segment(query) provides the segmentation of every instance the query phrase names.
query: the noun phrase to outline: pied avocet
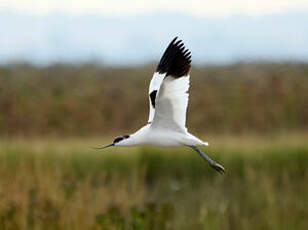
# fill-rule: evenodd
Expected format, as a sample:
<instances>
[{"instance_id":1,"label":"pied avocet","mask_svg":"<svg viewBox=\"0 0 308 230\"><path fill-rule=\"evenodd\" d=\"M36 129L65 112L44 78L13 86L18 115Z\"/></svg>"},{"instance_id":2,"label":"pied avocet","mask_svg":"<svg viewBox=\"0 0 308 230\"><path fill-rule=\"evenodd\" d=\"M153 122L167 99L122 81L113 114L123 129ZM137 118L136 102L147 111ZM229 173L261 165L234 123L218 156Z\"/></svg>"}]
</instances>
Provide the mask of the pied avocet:
<instances>
[{"instance_id":1,"label":"pied avocet","mask_svg":"<svg viewBox=\"0 0 308 230\"><path fill-rule=\"evenodd\" d=\"M114 139L113 143L97 149L101 149L113 146L128 146L145 145L168 146L188 146L193 149L216 170L221 173L225 171L223 166L217 163L200 150L197 146L208 145L208 143L201 140L188 132L186 126L186 112L188 103L189 75L191 64L191 53L184 46L183 42L176 37L169 44L160 61L150 83L149 90L149 101L150 109L148 123L143 127L133 134L120 136Z\"/></svg>"}]
</instances>

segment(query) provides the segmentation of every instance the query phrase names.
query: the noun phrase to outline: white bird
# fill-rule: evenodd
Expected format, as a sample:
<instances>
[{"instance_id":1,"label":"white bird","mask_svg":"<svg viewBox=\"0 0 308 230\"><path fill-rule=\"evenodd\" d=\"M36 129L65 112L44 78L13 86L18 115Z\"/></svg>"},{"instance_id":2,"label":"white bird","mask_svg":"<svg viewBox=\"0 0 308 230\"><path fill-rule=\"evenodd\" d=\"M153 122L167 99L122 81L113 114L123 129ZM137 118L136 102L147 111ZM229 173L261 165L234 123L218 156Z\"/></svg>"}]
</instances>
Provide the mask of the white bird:
<instances>
[{"instance_id":1,"label":"white bird","mask_svg":"<svg viewBox=\"0 0 308 230\"><path fill-rule=\"evenodd\" d=\"M126 135L115 138L112 144L102 147L96 149L101 149L113 146L129 146L144 145L167 146L188 146L193 149L216 170L221 173L225 171L223 166L217 163L200 150L197 146L208 146L208 143L201 140L188 132L186 126L186 112L188 103L189 75L191 64L191 53L184 46L183 42L176 37L170 43L164 53L151 80L149 88L149 101L150 109L148 123L143 127L131 135Z\"/></svg>"}]
</instances>

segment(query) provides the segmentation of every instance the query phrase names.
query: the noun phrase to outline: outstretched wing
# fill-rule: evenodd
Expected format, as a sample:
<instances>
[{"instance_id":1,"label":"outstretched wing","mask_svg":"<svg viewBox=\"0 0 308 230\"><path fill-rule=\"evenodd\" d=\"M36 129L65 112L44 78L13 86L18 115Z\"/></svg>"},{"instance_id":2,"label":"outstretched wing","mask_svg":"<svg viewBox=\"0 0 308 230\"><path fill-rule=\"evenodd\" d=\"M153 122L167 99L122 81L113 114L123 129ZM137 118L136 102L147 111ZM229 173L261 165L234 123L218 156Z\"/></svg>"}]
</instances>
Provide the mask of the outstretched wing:
<instances>
[{"instance_id":1,"label":"outstretched wing","mask_svg":"<svg viewBox=\"0 0 308 230\"><path fill-rule=\"evenodd\" d=\"M148 123L151 123L153 120L155 112L156 100L161 84L168 72L172 71L172 69L170 69L170 63L174 61L174 65L173 68L178 68L175 63L174 57L179 50L180 49L184 46L179 40L176 43L177 37L171 41L160 60L160 61L154 74L150 83L149 90L149 105L150 109ZM185 69L183 69L179 68L178 71L181 72L185 72Z\"/></svg>"},{"instance_id":2,"label":"outstretched wing","mask_svg":"<svg viewBox=\"0 0 308 230\"><path fill-rule=\"evenodd\" d=\"M160 79L160 86L155 96L155 111L153 116L152 128L156 127L169 129L186 130L185 124L186 122L186 113L188 102L189 76L189 72L191 65L191 56L189 50L185 48L181 40L176 41L176 37L169 45L162 58L158 66L156 73L164 79Z\"/></svg>"}]
</instances>

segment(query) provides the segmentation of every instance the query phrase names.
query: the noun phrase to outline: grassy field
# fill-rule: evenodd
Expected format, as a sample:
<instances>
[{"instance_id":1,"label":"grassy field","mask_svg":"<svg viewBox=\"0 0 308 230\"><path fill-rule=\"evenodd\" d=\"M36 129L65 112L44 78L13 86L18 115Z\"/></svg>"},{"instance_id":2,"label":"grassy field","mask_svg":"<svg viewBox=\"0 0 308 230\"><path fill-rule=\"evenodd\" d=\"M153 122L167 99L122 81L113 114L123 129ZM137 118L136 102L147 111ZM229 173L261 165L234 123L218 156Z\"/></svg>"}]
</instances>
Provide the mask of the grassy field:
<instances>
[{"instance_id":1,"label":"grassy field","mask_svg":"<svg viewBox=\"0 0 308 230\"><path fill-rule=\"evenodd\" d=\"M109 142L106 138L42 138L38 139L12 138L0 138L0 229L96 229L143 230L220 229L308 229L308 133L261 136L248 135L238 136L221 136L205 138L210 142L210 147L202 149L223 165L228 172L224 175L220 175L206 165L198 155L187 148L158 148L150 147L128 148L118 148L102 151L94 150L89 147Z\"/></svg>"}]
</instances>

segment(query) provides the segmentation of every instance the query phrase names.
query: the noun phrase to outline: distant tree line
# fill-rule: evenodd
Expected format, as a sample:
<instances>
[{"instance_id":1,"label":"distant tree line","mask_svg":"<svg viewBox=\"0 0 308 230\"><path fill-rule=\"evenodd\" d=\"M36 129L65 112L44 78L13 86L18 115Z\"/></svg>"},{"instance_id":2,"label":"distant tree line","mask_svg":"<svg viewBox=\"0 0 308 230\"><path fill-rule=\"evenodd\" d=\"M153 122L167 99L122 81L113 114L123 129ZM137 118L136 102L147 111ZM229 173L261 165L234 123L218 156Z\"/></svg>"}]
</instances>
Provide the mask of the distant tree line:
<instances>
[{"instance_id":1,"label":"distant tree line","mask_svg":"<svg viewBox=\"0 0 308 230\"><path fill-rule=\"evenodd\" d=\"M94 63L78 64L56 64L45 67L39 67L23 63L12 64L0 66L0 136L71 135L75 136L92 135L104 135L125 134L133 131L146 123L148 114L148 86L156 64L132 67L122 67L102 66ZM266 133L295 130L308 131L308 64L302 63L263 63L239 63L222 66L193 66L191 72L190 103L188 109L187 123L193 132L201 134L228 132L232 133L253 132Z\"/></svg>"}]
</instances>

